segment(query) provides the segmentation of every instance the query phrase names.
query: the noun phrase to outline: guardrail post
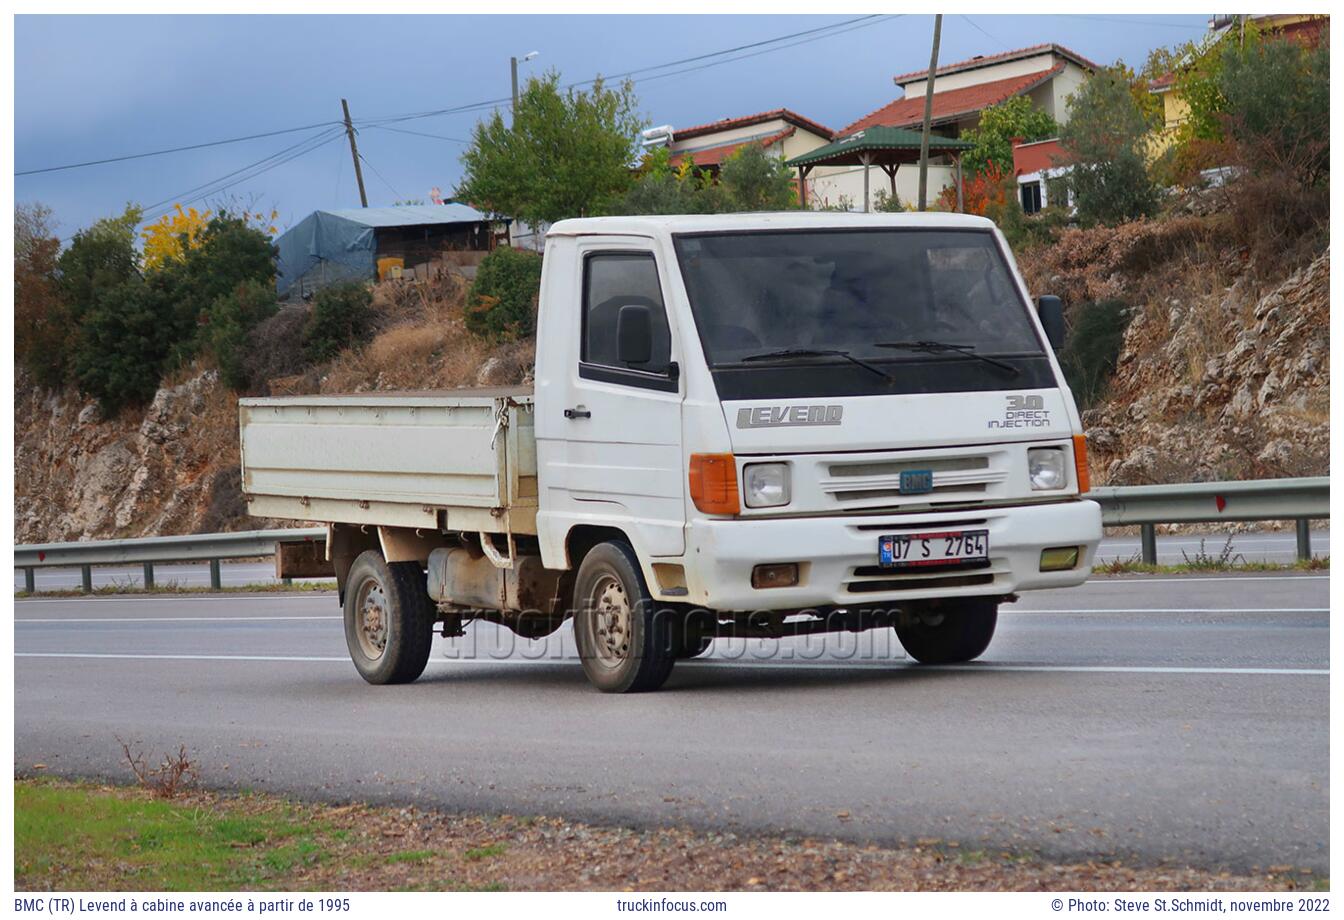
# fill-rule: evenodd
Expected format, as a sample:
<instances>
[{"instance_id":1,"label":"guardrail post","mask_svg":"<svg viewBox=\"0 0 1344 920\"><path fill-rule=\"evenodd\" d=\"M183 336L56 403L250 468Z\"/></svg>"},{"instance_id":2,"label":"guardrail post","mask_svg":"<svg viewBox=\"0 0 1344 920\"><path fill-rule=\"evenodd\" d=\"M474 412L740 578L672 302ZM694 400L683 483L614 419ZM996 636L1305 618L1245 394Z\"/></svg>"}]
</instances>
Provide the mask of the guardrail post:
<instances>
[{"instance_id":1,"label":"guardrail post","mask_svg":"<svg viewBox=\"0 0 1344 920\"><path fill-rule=\"evenodd\" d=\"M1146 564L1155 565L1157 561L1156 541L1155 524L1141 524L1141 561Z\"/></svg>"},{"instance_id":2,"label":"guardrail post","mask_svg":"<svg viewBox=\"0 0 1344 920\"><path fill-rule=\"evenodd\" d=\"M221 587L221 572L219 559L211 559L209 562L210 578L210 586L212 590L219 590Z\"/></svg>"},{"instance_id":3,"label":"guardrail post","mask_svg":"<svg viewBox=\"0 0 1344 920\"><path fill-rule=\"evenodd\" d=\"M1300 518L1296 520L1296 535L1297 559L1303 561L1310 560L1312 556L1310 537L1310 519Z\"/></svg>"},{"instance_id":4,"label":"guardrail post","mask_svg":"<svg viewBox=\"0 0 1344 920\"><path fill-rule=\"evenodd\" d=\"M148 590L153 589L155 585L154 578L154 567L152 562L147 562L142 565L143 579L143 587Z\"/></svg>"},{"instance_id":5,"label":"guardrail post","mask_svg":"<svg viewBox=\"0 0 1344 920\"><path fill-rule=\"evenodd\" d=\"M93 589L92 580L91 565L83 565L81 568L81 588L83 593L92 593Z\"/></svg>"},{"instance_id":6,"label":"guardrail post","mask_svg":"<svg viewBox=\"0 0 1344 920\"><path fill-rule=\"evenodd\" d=\"M28 593L35 593L35 571L33 567L24 567L24 574L25 591Z\"/></svg>"}]
</instances>

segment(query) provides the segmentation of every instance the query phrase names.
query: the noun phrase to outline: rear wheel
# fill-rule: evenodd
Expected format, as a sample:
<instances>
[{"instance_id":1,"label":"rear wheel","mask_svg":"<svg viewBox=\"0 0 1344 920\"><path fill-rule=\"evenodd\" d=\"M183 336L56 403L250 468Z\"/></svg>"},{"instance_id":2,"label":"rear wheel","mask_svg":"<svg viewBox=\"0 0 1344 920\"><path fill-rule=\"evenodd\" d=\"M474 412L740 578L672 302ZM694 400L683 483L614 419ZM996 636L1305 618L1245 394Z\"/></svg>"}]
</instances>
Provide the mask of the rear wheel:
<instances>
[{"instance_id":1,"label":"rear wheel","mask_svg":"<svg viewBox=\"0 0 1344 920\"><path fill-rule=\"evenodd\" d=\"M946 664L973 660L985 651L993 637L997 621L997 600L988 598L975 598L965 600L947 601L921 611L916 615L900 620L894 628L902 645L911 657L923 664Z\"/></svg>"},{"instance_id":2,"label":"rear wheel","mask_svg":"<svg viewBox=\"0 0 1344 920\"><path fill-rule=\"evenodd\" d=\"M424 570L415 562L386 563L377 550L367 550L358 556L351 567L347 581L343 611L347 646L352 660L361 676L371 684L393 684L411 682L420 676L428 661L433 635L434 610L428 597Z\"/></svg>"},{"instance_id":3,"label":"rear wheel","mask_svg":"<svg viewBox=\"0 0 1344 920\"><path fill-rule=\"evenodd\" d=\"M655 690L665 682L674 664L673 629L673 611L659 609L647 590L633 549L626 544L613 541L597 545L584 557L575 580L575 637L584 670L590 682L604 692L621 693Z\"/></svg>"}]
</instances>

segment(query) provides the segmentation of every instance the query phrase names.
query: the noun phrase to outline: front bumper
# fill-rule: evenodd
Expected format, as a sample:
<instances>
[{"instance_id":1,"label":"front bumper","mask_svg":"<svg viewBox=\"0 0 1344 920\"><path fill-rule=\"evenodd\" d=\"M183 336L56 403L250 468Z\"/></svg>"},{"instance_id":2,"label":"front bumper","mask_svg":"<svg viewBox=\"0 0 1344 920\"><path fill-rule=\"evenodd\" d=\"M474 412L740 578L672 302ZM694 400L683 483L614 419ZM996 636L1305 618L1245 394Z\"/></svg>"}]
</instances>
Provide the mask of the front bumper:
<instances>
[{"instance_id":1,"label":"front bumper","mask_svg":"<svg viewBox=\"0 0 1344 920\"><path fill-rule=\"evenodd\" d=\"M1102 532L1100 506L1093 501L1081 500L1047 504L976 509L953 512L755 520L694 519L688 527L687 578L691 601L716 610L777 610L894 605L906 600L969 596L1004 595L1019 591L1079 585L1087 579ZM990 565L979 569L888 570L878 569L878 540L880 535L946 529L988 529ZM751 587L751 570L760 563L800 563L800 583L794 587L758 589ZM1067 571L1040 572L1041 550L1061 546L1082 546L1078 566Z\"/></svg>"}]
</instances>

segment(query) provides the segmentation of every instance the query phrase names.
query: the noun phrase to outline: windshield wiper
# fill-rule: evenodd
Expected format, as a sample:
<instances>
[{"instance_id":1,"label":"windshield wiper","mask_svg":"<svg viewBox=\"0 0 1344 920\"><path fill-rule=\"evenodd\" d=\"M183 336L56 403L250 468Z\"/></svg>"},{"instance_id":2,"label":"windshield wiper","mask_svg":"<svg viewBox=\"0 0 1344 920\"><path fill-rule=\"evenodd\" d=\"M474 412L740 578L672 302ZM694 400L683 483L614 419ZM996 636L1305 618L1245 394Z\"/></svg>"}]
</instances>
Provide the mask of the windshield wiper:
<instances>
[{"instance_id":1,"label":"windshield wiper","mask_svg":"<svg viewBox=\"0 0 1344 920\"><path fill-rule=\"evenodd\" d=\"M975 352L973 345L923 340L913 341L879 342L874 345L879 348L900 349L938 354L953 352L972 357L1018 376L1021 372L1019 368L1007 363Z\"/></svg>"},{"instance_id":2,"label":"windshield wiper","mask_svg":"<svg viewBox=\"0 0 1344 920\"><path fill-rule=\"evenodd\" d=\"M748 362L794 358L817 357L840 357L881 377L889 382L894 382L894 378L884 370L872 364L854 356L848 351L836 349L824 349L794 348L774 351L746 356L739 360L743 363Z\"/></svg>"}]
</instances>

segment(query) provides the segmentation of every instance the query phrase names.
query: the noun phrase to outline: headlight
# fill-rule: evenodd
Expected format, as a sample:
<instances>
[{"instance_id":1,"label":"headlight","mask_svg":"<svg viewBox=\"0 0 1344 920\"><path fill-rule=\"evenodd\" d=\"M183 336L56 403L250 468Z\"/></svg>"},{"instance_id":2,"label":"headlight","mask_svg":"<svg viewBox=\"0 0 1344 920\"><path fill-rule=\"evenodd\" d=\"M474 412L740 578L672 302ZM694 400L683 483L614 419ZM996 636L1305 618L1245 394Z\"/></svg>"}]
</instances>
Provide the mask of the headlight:
<instances>
[{"instance_id":1,"label":"headlight","mask_svg":"<svg viewBox=\"0 0 1344 920\"><path fill-rule=\"evenodd\" d=\"M1033 448L1028 450L1028 469L1032 490L1054 490L1064 488L1067 484L1065 453L1061 448Z\"/></svg>"},{"instance_id":2,"label":"headlight","mask_svg":"<svg viewBox=\"0 0 1344 920\"><path fill-rule=\"evenodd\" d=\"M760 463L745 465L743 472L745 505L752 508L771 507L786 505L790 502L790 481L788 463Z\"/></svg>"}]
</instances>

